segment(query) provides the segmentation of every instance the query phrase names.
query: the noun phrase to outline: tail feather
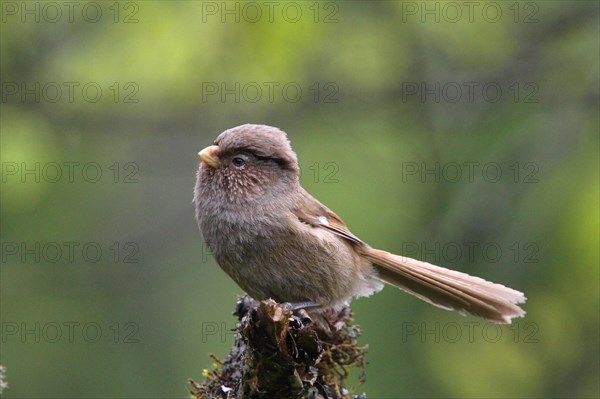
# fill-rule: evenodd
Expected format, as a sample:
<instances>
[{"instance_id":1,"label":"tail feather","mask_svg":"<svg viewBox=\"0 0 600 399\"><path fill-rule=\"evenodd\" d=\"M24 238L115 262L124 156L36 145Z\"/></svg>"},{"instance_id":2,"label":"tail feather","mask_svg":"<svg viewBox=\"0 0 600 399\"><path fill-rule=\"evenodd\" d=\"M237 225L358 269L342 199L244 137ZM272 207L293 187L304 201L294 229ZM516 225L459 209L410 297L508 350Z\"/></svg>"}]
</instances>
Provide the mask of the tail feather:
<instances>
[{"instance_id":1,"label":"tail feather","mask_svg":"<svg viewBox=\"0 0 600 399\"><path fill-rule=\"evenodd\" d=\"M378 271L380 279L414 295L436 306L450 310L456 310L462 313L467 312L497 323L510 324L512 318L525 316L525 312L517 304L525 302L526 298L522 292L463 273L451 270L413 259L392 254L388 252L371 248L365 248L363 255L372 262Z\"/></svg>"}]
</instances>

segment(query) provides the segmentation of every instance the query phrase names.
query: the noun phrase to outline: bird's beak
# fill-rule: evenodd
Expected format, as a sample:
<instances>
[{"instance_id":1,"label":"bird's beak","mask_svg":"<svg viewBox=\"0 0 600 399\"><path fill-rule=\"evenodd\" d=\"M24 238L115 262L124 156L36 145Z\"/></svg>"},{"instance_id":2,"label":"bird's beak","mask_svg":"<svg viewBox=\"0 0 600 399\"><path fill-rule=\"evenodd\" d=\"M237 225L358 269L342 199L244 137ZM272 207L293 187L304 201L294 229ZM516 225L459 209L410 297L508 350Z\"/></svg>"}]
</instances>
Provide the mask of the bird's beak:
<instances>
[{"instance_id":1,"label":"bird's beak","mask_svg":"<svg viewBox=\"0 0 600 399\"><path fill-rule=\"evenodd\" d=\"M210 167L217 168L221 166L221 162L217 154L218 154L219 147L216 145L212 145L205 148L199 152L200 160Z\"/></svg>"}]
</instances>

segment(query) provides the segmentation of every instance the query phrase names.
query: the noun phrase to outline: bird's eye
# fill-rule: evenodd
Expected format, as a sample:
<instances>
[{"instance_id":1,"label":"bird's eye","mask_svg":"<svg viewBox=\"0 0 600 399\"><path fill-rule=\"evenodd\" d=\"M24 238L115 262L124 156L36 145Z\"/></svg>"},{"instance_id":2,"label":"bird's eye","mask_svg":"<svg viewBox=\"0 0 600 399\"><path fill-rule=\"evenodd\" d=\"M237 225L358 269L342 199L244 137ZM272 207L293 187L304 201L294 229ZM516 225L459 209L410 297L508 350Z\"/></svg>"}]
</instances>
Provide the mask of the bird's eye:
<instances>
[{"instance_id":1,"label":"bird's eye","mask_svg":"<svg viewBox=\"0 0 600 399\"><path fill-rule=\"evenodd\" d=\"M242 157L234 157L232 160L233 165L237 167L239 167L243 166L246 162Z\"/></svg>"}]
</instances>

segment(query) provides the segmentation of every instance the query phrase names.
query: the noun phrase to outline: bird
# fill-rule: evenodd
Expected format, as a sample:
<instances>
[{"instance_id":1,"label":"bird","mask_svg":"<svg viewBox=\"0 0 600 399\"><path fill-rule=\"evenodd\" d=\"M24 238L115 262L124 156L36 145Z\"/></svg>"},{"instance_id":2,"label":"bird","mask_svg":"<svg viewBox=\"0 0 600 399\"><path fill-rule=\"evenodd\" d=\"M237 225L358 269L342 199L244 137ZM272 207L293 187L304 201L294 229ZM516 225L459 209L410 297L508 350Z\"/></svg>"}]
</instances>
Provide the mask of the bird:
<instances>
[{"instance_id":1,"label":"bird","mask_svg":"<svg viewBox=\"0 0 600 399\"><path fill-rule=\"evenodd\" d=\"M298 159L285 132L278 128L260 124L245 124L223 131L210 145L199 152L200 159L194 190L195 217L205 242L218 265L249 295L256 300L272 299L280 303L289 303L296 307L313 307L318 310L346 306L354 298L369 296L381 290L385 284L394 286L440 308L472 314L494 323L510 324L513 318L523 317L525 312L519 305L527 300L522 292L463 273L372 247L352 233L339 216L316 199L300 185Z\"/></svg>"}]
</instances>

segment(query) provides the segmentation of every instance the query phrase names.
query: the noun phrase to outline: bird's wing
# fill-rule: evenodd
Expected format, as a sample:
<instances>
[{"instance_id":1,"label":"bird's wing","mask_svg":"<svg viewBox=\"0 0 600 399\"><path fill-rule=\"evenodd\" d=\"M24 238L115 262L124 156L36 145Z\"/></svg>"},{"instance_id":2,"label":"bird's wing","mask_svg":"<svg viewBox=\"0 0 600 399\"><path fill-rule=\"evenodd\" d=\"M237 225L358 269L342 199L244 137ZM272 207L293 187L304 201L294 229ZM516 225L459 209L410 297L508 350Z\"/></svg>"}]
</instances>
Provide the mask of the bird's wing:
<instances>
[{"instance_id":1,"label":"bird's wing","mask_svg":"<svg viewBox=\"0 0 600 399\"><path fill-rule=\"evenodd\" d=\"M525 312L517 305L526 301L525 295L521 292L464 273L451 270L406 257L371 248L350 232L348 228L339 217L307 193L303 192L302 206L294 211L299 220L317 228L325 229L347 240L356 246L357 253L371 262L377 271L380 279L414 295L436 306L450 310L454 309L462 313L468 312L493 322L510 324L512 318L525 316Z\"/></svg>"},{"instance_id":2,"label":"bird's wing","mask_svg":"<svg viewBox=\"0 0 600 399\"><path fill-rule=\"evenodd\" d=\"M353 234L337 214L330 210L305 191L304 192L305 201L301 201L303 207L294 209L294 213L298 219L302 222L318 228L322 228L329 231L354 243L364 245L365 243Z\"/></svg>"}]
</instances>

